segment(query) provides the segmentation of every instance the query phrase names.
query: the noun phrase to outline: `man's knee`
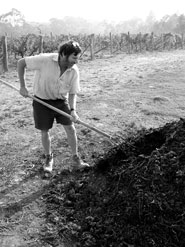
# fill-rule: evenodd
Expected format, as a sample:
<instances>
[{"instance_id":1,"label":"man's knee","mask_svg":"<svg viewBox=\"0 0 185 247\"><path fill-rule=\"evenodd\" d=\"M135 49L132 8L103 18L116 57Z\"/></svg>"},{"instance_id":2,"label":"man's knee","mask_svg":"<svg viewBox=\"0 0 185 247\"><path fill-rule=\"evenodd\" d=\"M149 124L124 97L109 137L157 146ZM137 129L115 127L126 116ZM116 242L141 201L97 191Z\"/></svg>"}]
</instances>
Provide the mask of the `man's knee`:
<instances>
[{"instance_id":1,"label":"man's knee","mask_svg":"<svg viewBox=\"0 0 185 247\"><path fill-rule=\"evenodd\" d=\"M68 134L72 135L76 134L76 130L74 125L73 124L71 125L65 125L64 128L67 133Z\"/></svg>"},{"instance_id":2,"label":"man's knee","mask_svg":"<svg viewBox=\"0 0 185 247\"><path fill-rule=\"evenodd\" d=\"M41 130L41 133L42 137L48 136L49 134L49 130Z\"/></svg>"}]
</instances>

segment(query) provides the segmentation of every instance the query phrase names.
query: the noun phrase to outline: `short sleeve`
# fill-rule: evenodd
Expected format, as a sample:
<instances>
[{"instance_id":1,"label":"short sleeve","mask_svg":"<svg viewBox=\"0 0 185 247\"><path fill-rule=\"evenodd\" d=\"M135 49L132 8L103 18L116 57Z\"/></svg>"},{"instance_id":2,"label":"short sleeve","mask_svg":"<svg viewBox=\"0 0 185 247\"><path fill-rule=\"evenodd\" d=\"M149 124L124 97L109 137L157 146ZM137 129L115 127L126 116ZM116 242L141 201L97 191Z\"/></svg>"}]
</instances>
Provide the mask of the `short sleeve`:
<instances>
[{"instance_id":1,"label":"short sleeve","mask_svg":"<svg viewBox=\"0 0 185 247\"><path fill-rule=\"evenodd\" d=\"M34 55L36 56L25 57L26 67L27 69L34 70L38 70L40 69L42 65L44 60L42 55Z\"/></svg>"},{"instance_id":2,"label":"short sleeve","mask_svg":"<svg viewBox=\"0 0 185 247\"><path fill-rule=\"evenodd\" d=\"M70 84L71 85L70 88L69 93L72 94L77 94L80 90L80 79L79 70L77 69L72 69Z\"/></svg>"}]
</instances>

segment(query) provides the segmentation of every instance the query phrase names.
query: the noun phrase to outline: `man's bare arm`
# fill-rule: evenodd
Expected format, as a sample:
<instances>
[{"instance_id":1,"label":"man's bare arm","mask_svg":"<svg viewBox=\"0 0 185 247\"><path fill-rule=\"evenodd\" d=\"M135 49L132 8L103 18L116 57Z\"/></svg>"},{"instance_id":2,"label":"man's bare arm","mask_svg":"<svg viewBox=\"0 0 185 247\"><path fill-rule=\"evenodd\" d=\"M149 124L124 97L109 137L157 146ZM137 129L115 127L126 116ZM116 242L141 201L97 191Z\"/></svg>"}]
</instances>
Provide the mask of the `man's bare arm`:
<instances>
[{"instance_id":1,"label":"man's bare arm","mask_svg":"<svg viewBox=\"0 0 185 247\"><path fill-rule=\"evenodd\" d=\"M25 73L26 63L24 58L23 58L19 60L17 65L17 69L20 82L20 94L25 97L28 97L28 91L26 87L25 78Z\"/></svg>"}]
</instances>

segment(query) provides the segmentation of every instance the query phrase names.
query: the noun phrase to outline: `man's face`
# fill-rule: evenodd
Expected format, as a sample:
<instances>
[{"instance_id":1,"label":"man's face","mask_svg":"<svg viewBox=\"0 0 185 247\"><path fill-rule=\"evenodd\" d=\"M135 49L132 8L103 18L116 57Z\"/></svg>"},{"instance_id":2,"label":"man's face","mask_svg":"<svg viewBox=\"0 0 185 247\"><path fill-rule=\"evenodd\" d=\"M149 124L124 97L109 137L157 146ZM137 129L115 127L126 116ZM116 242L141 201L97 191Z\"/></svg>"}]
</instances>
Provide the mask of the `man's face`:
<instances>
[{"instance_id":1,"label":"man's face","mask_svg":"<svg viewBox=\"0 0 185 247\"><path fill-rule=\"evenodd\" d=\"M72 54L68 56L70 57L65 57L67 56L63 55L61 61L64 65L64 62L67 67L71 67L75 64L78 63L78 62L80 55L81 54L75 55L75 53Z\"/></svg>"}]
</instances>

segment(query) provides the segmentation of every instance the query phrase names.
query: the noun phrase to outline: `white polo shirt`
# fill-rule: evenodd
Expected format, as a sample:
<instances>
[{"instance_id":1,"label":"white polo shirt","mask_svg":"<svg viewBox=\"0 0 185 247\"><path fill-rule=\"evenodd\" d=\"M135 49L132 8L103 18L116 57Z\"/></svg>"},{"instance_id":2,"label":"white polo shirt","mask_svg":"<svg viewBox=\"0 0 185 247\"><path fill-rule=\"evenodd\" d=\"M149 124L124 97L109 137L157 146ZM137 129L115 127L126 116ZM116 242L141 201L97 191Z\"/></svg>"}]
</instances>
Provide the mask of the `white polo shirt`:
<instances>
[{"instance_id":1,"label":"white polo shirt","mask_svg":"<svg viewBox=\"0 0 185 247\"><path fill-rule=\"evenodd\" d=\"M76 94L80 91L79 76L79 70L76 64L72 66L72 67L68 69L60 76L60 68L58 64L58 53L43 53L35 56L25 57L26 67L29 70L35 70L35 74L33 90L34 95L35 95L42 99L49 99L53 100L58 99L67 99L68 94Z\"/></svg>"}]
</instances>

